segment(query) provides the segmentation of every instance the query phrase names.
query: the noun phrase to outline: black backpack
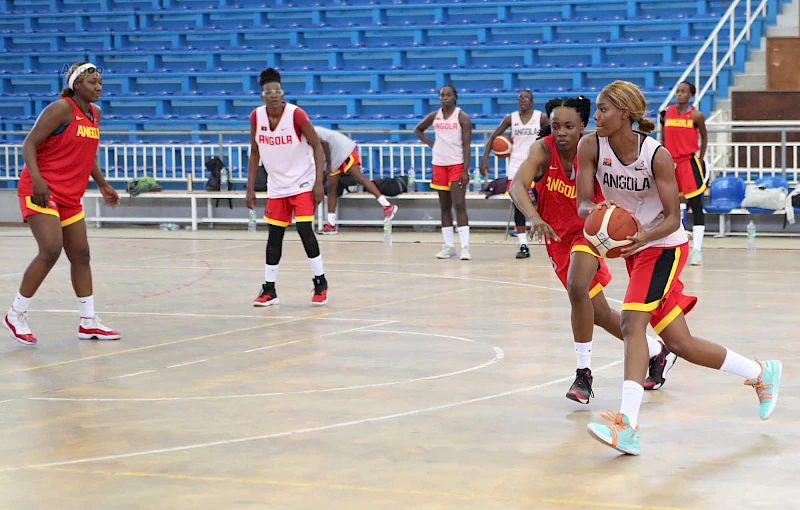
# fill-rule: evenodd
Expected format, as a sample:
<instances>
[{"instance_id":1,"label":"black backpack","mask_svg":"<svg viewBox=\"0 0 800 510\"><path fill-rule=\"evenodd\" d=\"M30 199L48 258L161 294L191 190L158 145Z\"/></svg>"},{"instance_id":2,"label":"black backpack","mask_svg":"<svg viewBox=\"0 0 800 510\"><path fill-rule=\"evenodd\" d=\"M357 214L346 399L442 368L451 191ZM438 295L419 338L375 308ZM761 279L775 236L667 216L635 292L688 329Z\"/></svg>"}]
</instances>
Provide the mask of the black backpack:
<instances>
[{"instance_id":1,"label":"black backpack","mask_svg":"<svg viewBox=\"0 0 800 510\"><path fill-rule=\"evenodd\" d=\"M205 187L206 191L220 191L221 185L221 171L223 168L227 168L221 158L217 156L212 156L206 161L205 166L209 173L209 177ZM229 192L234 189L233 184L230 180L231 176L229 170L228 174L229 182Z\"/></svg>"},{"instance_id":2,"label":"black backpack","mask_svg":"<svg viewBox=\"0 0 800 510\"><path fill-rule=\"evenodd\" d=\"M397 176L393 178L377 179L373 181L383 195L392 197L399 195L408 191L408 183L407 176Z\"/></svg>"}]
</instances>

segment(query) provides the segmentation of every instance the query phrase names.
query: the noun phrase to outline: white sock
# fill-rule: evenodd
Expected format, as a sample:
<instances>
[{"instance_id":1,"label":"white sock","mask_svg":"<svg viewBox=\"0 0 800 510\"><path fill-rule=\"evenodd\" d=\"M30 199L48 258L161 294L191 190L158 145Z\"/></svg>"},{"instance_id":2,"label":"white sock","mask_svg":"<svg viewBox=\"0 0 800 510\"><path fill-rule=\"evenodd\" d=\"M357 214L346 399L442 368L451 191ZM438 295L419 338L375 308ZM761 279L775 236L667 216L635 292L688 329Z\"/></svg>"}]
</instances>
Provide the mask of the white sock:
<instances>
[{"instance_id":1,"label":"white sock","mask_svg":"<svg viewBox=\"0 0 800 510\"><path fill-rule=\"evenodd\" d=\"M701 251L704 233L705 231L705 225L695 225L692 230L693 232L693 250Z\"/></svg>"},{"instance_id":2,"label":"white sock","mask_svg":"<svg viewBox=\"0 0 800 510\"><path fill-rule=\"evenodd\" d=\"M330 225L335 226L336 224L336 213L330 213L329 211L328 215L328 219L327 220Z\"/></svg>"},{"instance_id":3,"label":"white sock","mask_svg":"<svg viewBox=\"0 0 800 510\"><path fill-rule=\"evenodd\" d=\"M469 242L470 226L461 226L457 229L462 250L469 247Z\"/></svg>"},{"instance_id":4,"label":"white sock","mask_svg":"<svg viewBox=\"0 0 800 510\"><path fill-rule=\"evenodd\" d=\"M279 265L271 265L265 264L265 283L275 283L277 280L278 269Z\"/></svg>"},{"instance_id":5,"label":"white sock","mask_svg":"<svg viewBox=\"0 0 800 510\"><path fill-rule=\"evenodd\" d=\"M727 352L725 360L720 370L738 375L747 379L752 379L756 378L762 373L762 367L758 362L740 355L726 348Z\"/></svg>"},{"instance_id":6,"label":"white sock","mask_svg":"<svg viewBox=\"0 0 800 510\"><path fill-rule=\"evenodd\" d=\"M91 318L95 317L94 299L92 295L85 297L78 297L79 310L81 318Z\"/></svg>"},{"instance_id":7,"label":"white sock","mask_svg":"<svg viewBox=\"0 0 800 510\"><path fill-rule=\"evenodd\" d=\"M322 276L324 273L323 266L322 257L323 256L319 255L313 258L309 258L309 260L314 276Z\"/></svg>"},{"instance_id":8,"label":"white sock","mask_svg":"<svg viewBox=\"0 0 800 510\"><path fill-rule=\"evenodd\" d=\"M16 312L21 313L27 313L28 309L31 298L24 297L18 292L13 303L12 307Z\"/></svg>"},{"instance_id":9,"label":"white sock","mask_svg":"<svg viewBox=\"0 0 800 510\"><path fill-rule=\"evenodd\" d=\"M644 387L635 382L626 379L623 384L622 393L622 401L620 411L620 413L628 417L631 426L635 429L638 423L638 416L644 392Z\"/></svg>"},{"instance_id":10,"label":"white sock","mask_svg":"<svg viewBox=\"0 0 800 510\"><path fill-rule=\"evenodd\" d=\"M527 233L520 233L517 237L519 241L520 246L527 246Z\"/></svg>"},{"instance_id":11,"label":"white sock","mask_svg":"<svg viewBox=\"0 0 800 510\"><path fill-rule=\"evenodd\" d=\"M382 195L378 197L377 200L382 206L386 207L391 205L389 201L385 198L386 197Z\"/></svg>"},{"instance_id":12,"label":"white sock","mask_svg":"<svg viewBox=\"0 0 800 510\"><path fill-rule=\"evenodd\" d=\"M658 340L648 335L646 335L649 353L649 357L652 358L656 356L661 353L662 347L662 343Z\"/></svg>"},{"instance_id":13,"label":"white sock","mask_svg":"<svg viewBox=\"0 0 800 510\"><path fill-rule=\"evenodd\" d=\"M442 233L444 240L445 245L449 247L454 247L454 229L451 225L450 227L442 227Z\"/></svg>"},{"instance_id":14,"label":"white sock","mask_svg":"<svg viewBox=\"0 0 800 510\"><path fill-rule=\"evenodd\" d=\"M591 358L592 346L593 342L589 342L585 343L579 343L575 342L574 344L577 357L577 369L586 368L591 368Z\"/></svg>"}]
</instances>

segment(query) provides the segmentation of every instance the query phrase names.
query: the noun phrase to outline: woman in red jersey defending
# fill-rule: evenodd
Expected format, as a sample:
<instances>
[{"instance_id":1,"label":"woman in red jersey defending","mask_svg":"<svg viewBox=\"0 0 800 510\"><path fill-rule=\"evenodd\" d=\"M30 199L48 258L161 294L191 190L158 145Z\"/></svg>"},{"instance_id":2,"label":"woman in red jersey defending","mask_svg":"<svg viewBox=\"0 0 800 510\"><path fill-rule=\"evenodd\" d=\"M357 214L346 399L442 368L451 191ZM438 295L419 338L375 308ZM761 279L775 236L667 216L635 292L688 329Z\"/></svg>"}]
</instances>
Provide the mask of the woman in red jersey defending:
<instances>
[{"instance_id":1,"label":"woman in red jersey defending","mask_svg":"<svg viewBox=\"0 0 800 510\"><path fill-rule=\"evenodd\" d=\"M577 363L576 378L566 396L570 399L586 405L593 394L591 364L593 328L597 325L621 340L620 313L610 308L603 292L612 277L604 261L593 252L583 234L584 221L578 215L576 201L577 155L578 145L590 114L590 101L585 97L553 99L546 104L545 110L550 124L541 131L542 138L533 144L527 158L521 165L512 184L510 195L520 209L532 222L532 234L544 240L547 252L557 276L567 290L571 306L571 319ZM667 373L675 362L675 356L658 340L648 336L647 340L650 359L650 364L646 387L655 391L664 384ZM535 179L539 199L535 208L529 200L527 190ZM595 200L603 200L599 188L595 190Z\"/></svg>"},{"instance_id":2,"label":"woman in red jersey defending","mask_svg":"<svg viewBox=\"0 0 800 510\"><path fill-rule=\"evenodd\" d=\"M80 319L78 331L78 339L118 340L121 336L118 332L103 325L95 314L89 248L81 199L86 190L90 175L94 179L107 204L115 208L119 203L119 196L105 180L95 159L99 141L100 110L92 104L98 100L102 91L102 80L98 70L93 64L82 62L72 65L67 74L67 87L62 91L59 99L44 109L24 142L23 151L25 166L20 178L18 192L23 221L27 222L38 244L39 252L25 271L19 291L2 324L23 345L34 346L37 342L28 325L27 312L30 300L58 259L63 248L70 262L72 283L79 303Z\"/></svg>"}]
</instances>

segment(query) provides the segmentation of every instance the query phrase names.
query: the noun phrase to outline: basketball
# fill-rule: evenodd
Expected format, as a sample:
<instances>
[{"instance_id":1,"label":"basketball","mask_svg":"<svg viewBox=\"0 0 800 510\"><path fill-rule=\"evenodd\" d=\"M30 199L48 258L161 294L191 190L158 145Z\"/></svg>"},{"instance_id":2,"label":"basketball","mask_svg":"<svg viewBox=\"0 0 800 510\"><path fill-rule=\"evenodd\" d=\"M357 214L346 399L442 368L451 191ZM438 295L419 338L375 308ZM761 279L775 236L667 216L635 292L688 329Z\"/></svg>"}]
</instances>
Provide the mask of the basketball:
<instances>
[{"instance_id":1,"label":"basketball","mask_svg":"<svg viewBox=\"0 0 800 510\"><path fill-rule=\"evenodd\" d=\"M622 248L633 243L627 237L635 235L638 230L634 217L626 210L615 205L609 207L605 205L592 212L586 220L584 228L584 235L596 253L605 258L620 258Z\"/></svg>"},{"instance_id":2,"label":"basketball","mask_svg":"<svg viewBox=\"0 0 800 510\"><path fill-rule=\"evenodd\" d=\"M505 136L498 136L493 140L492 144L491 149L494 154L500 158L507 158L510 156L512 149L512 140Z\"/></svg>"}]
</instances>

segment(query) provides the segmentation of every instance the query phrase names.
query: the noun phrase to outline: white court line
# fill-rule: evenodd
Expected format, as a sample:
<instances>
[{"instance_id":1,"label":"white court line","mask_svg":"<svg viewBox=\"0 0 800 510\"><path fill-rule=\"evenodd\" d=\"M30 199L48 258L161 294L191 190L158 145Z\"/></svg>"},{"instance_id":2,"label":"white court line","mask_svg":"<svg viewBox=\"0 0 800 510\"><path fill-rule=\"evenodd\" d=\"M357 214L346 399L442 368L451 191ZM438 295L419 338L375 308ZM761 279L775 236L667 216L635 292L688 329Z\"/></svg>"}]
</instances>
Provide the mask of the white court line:
<instances>
[{"instance_id":1,"label":"white court line","mask_svg":"<svg viewBox=\"0 0 800 510\"><path fill-rule=\"evenodd\" d=\"M155 372L157 370L147 370L143 371L114 377L110 379L118 379L131 377L143 374Z\"/></svg>"},{"instance_id":2,"label":"white court line","mask_svg":"<svg viewBox=\"0 0 800 510\"><path fill-rule=\"evenodd\" d=\"M187 366L190 365L196 364L208 361L208 359L204 359L202 360L197 360L189 362L171 365L167 367L168 369Z\"/></svg>"},{"instance_id":3,"label":"white court line","mask_svg":"<svg viewBox=\"0 0 800 510\"><path fill-rule=\"evenodd\" d=\"M215 319L222 318L248 318L271 319L293 319L297 317L293 316L281 316L259 315L239 315L217 314L170 313L148 312L117 311L98 311L97 315L125 315L140 316L182 317L203 318L211 318ZM73 310L65 309L30 309L29 312L50 313L78 313L77 309Z\"/></svg>"},{"instance_id":4,"label":"white court line","mask_svg":"<svg viewBox=\"0 0 800 510\"><path fill-rule=\"evenodd\" d=\"M395 320L390 320L382 322L378 324L372 324L343 331L324 334L314 338L329 336L332 336L352 332L361 330L365 328L386 325L399 322ZM304 338L279 344L271 345L253 349L242 351L244 353L248 353L271 349L284 346L302 342L311 340L311 338Z\"/></svg>"},{"instance_id":5,"label":"white court line","mask_svg":"<svg viewBox=\"0 0 800 510\"><path fill-rule=\"evenodd\" d=\"M206 400L219 400L294 395L332 392L389 386L444 378L479 370L501 361L506 355L500 347L492 346L495 357L491 360L480 365L448 373L405 380L343 387L339 387L316 390L306 390L290 392L279 392L255 394L222 395L214 396L186 397L142 398L76 398L54 397L27 397L26 400L58 402L160 402ZM362 331L377 333L405 334L423 336L431 336L458 340L477 344L479 343L473 340L457 336L404 331L374 330L362 329ZM303 340L297 340L289 343L295 343Z\"/></svg>"},{"instance_id":6,"label":"white court line","mask_svg":"<svg viewBox=\"0 0 800 510\"><path fill-rule=\"evenodd\" d=\"M536 385L471 399L453 402L441 405L417 409L404 412L314 427L235 439L193 444L169 448L142 451L123 454L93 457L25 466L25 468L42 468L63 466L102 461L116 460L128 458L191 450L250 442L269 439L299 435L330 430L359 425L419 415L458 407L518 394L543 388L574 379L574 375L565 377ZM592 370L595 373L622 364L624 360L618 360ZM5 468L0 471L15 471L21 468Z\"/></svg>"},{"instance_id":7,"label":"white court line","mask_svg":"<svg viewBox=\"0 0 800 510\"><path fill-rule=\"evenodd\" d=\"M211 249L194 251L177 253L173 253L162 255L133 259L135 261L142 261L162 259L177 256L193 255L197 254L236 249L249 247L253 243L244 244Z\"/></svg>"}]
</instances>

